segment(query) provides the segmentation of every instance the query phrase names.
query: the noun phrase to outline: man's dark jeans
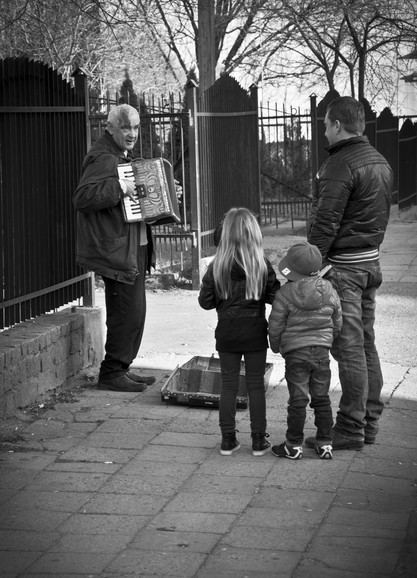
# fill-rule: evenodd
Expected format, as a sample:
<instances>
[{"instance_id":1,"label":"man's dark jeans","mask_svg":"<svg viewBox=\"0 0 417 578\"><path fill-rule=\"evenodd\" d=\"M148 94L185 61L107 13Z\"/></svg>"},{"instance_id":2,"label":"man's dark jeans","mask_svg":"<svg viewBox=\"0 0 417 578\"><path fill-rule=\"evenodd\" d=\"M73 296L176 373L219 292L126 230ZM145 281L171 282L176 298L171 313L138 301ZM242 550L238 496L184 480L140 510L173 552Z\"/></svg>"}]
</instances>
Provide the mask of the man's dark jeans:
<instances>
[{"instance_id":1,"label":"man's dark jeans","mask_svg":"<svg viewBox=\"0 0 417 578\"><path fill-rule=\"evenodd\" d=\"M380 396L383 384L383 380L379 357L375 345L374 325L375 321L375 301L376 291L383 281L379 260L371 262L353 265L332 264L332 268L326 276L336 290L341 300L343 319L342 330L334 342L331 352L338 363L340 383L342 390L334 431L343 437L354 440L374 440L378 431L378 421L384 406Z\"/></svg>"},{"instance_id":2,"label":"man's dark jeans","mask_svg":"<svg viewBox=\"0 0 417 578\"><path fill-rule=\"evenodd\" d=\"M328 396L331 376L330 366L329 349L321 346L309 346L290 351L285 356L285 374L289 395L287 419L287 429L286 438L292 445L302 445L304 438L304 428L306 417L306 408L311 397L310 407L314 410L315 423L317 429L316 440L322 444L330 443L333 420L330 400Z\"/></svg>"},{"instance_id":3,"label":"man's dark jeans","mask_svg":"<svg viewBox=\"0 0 417 578\"><path fill-rule=\"evenodd\" d=\"M105 357L101 364L99 378L112 378L125 374L133 360L137 356L143 335L146 315L146 303L145 280L147 256L147 245L138 248L138 265L139 273L133 285L118 282L113 279L102 277L105 284L106 320L107 328L107 334L105 346Z\"/></svg>"}]
</instances>

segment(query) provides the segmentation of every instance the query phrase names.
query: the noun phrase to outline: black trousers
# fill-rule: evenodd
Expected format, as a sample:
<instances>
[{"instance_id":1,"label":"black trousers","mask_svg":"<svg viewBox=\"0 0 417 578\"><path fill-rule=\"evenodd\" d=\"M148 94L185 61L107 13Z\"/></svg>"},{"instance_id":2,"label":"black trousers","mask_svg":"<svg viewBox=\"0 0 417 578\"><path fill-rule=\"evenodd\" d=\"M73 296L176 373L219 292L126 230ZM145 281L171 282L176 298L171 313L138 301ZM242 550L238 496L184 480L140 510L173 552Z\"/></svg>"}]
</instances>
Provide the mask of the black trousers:
<instances>
[{"instance_id":1,"label":"black trousers","mask_svg":"<svg viewBox=\"0 0 417 578\"><path fill-rule=\"evenodd\" d=\"M137 355L141 344L144 329L146 314L146 303L145 280L147 261L147 246L139 246L138 251L138 265L139 273L133 285L118 282L113 279L103 277L105 288L106 317L107 333L105 347L105 357L101 364L99 378L110 378L124 375Z\"/></svg>"},{"instance_id":2,"label":"black trousers","mask_svg":"<svg viewBox=\"0 0 417 578\"><path fill-rule=\"evenodd\" d=\"M249 408L251 433L266 433L266 407L264 379L267 349L258 351L242 352L219 352L221 368L221 390L219 412L219 424L222 433L234 433L236 429L236 399L239 389L239 377L241 366L241 360L243 356L245 363L245 379L249 400Z\"/></svg>"}]
</instances>

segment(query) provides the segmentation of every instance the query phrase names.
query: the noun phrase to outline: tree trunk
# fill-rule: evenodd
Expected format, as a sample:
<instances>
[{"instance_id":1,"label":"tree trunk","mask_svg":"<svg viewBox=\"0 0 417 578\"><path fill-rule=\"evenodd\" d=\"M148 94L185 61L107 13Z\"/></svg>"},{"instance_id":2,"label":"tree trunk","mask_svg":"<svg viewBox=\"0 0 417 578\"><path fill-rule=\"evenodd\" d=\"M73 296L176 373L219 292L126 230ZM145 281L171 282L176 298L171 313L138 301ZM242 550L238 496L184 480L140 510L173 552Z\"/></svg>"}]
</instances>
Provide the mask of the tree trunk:
<instances>
[{"instance_id":1,"label":"tree trunk","mask_svg":"<svg viewBox=\"0 0 417 578\"><path fill-rule=\"evenodd\" d=\"M358 100L361 100L365 98L365 80L366 58L366 54L363 54L359 56L358 72Z\"/></svg>"},{"instance_id":2,"label":"tree trunk","mask_svg":"<svg viewBox=\"0 0 417 578\"><path fill-rule=\"evenodd\" d=\"M199 86L200 94L214 84L215 80L215 43L214 20L214 0L198 0L198 48Z\"/></svg>"}]
</instances>

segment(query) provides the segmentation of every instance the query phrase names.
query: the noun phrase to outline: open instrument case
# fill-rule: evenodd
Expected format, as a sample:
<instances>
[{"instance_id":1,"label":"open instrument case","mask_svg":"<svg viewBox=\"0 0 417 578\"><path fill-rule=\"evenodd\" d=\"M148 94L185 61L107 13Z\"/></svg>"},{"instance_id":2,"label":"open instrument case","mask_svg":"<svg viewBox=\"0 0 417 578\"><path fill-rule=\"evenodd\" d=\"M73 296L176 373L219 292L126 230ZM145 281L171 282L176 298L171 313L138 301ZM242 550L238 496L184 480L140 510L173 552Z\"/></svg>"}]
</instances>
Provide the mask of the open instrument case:
<instances>
[{"instance_id":1,"label":"open instrument case","mask_svg":"<svg viewBox=\"0 0 417 578\"><path fill-rule=\"evenodd\" d=\"M161 389L161 401L193 406L214 407L219 407L221 384L220 362L218 358L195 356L181 366L177 366L171 374ZM248 405L248 400L245 382L245 365L243 361L241 363L239 392L237 399L237 409L247 409ZM266 363L265 378L265 390L267 390L273 367L272 363Z\"/></svg>"}]
</instances>

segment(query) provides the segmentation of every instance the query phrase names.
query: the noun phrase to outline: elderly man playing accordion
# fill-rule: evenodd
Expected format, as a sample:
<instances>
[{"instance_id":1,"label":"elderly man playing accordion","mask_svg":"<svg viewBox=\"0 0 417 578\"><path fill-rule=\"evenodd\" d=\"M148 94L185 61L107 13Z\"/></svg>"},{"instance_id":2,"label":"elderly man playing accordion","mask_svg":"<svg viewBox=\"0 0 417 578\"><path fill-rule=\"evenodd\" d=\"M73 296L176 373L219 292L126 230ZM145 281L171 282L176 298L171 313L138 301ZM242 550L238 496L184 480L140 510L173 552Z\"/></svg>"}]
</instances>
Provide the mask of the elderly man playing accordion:
<instances>
[{"instance_id":1,"label":"elderly man playing accordion","mask_svg":"<svg viewBox=\"0 0 417 578\"><path fill-rule=\"evenodd\" d=\"M101 363L97 389L133 392L142 392L151 384L155 382L155 378L131 372L130 366L138 353L142 338L146 314L145 276L155 264L154 244L150 224L143 221L127 222L123 210L123 200L128 197L134 203L138 203L135 181L119 178L118 166L131 161L133 148L138 138L140 122L138 111L129 105L123 104L112 109L109 114L105 134L94 143L83 161L81 179L73 197L73 202L77 212L77 245L76 258L79 265L102 276L105 287L105 297L107 333L105 345L105 356Z\"/></svg>"}]
</instances>

